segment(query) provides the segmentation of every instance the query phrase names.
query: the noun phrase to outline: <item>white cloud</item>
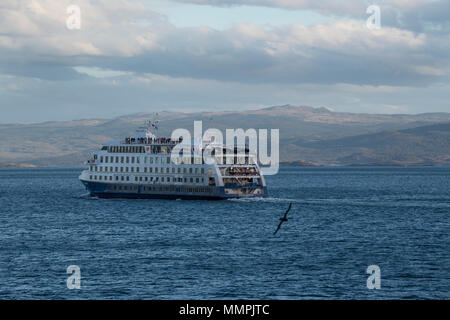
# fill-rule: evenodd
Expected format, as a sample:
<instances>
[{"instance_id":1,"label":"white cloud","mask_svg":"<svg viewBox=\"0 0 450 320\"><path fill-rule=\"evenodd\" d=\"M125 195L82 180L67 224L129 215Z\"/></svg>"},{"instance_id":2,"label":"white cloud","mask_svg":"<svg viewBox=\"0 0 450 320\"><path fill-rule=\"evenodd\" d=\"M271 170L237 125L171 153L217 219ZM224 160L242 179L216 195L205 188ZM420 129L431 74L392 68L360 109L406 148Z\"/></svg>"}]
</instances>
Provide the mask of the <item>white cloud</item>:
<instances>
[{"instance_id":1,"label":"white cloud","mask_svg":"<svg viewBox=\"0 0 450 320\"><path fill-rule=\"evenodd\" d=\"M123 72L160 74L175 77L203 78L223 81L297 83L349 83L367 85L403 85L420 84L436 81L446 73L435 71L436 57L430 49L430 44L438 45L438 41L430 42L427 34L387 27L373 31L368 29L363 21L337 20L328 23L305 26L300 24L272 27L263 27L250 24L235 24L231 29L220 31L208 27L178 28L168 23L165 17L147 9L139 3L122 0L80 0L76 3L81 7L82 30L68 30L65 23L68 0L21 0L17 1L7 0L0 4L0 14L3 18L0 40L0 63L3 59L3 72L27 74L28 64L35 64L31 77L36 77L41 72L52 69L56 79L60 79L66 69L68 77L78 77L69 67L95 67ZM302 5L309 6L311 1L302 1ZM283 1L284 6L295 2ZM449 63L440 57L443 64ZM21 22L14 25L13 20ZM20 63L15 69L14 63Z\"/></svg>"},{"instance_id":2,"label":"white cloud","mask_svg":"<svg viewBox=\"0 0 450 320\"><path fill-rule=\"evenodd\" d=\"M131 56L135 55L154 46L158 37L157 28L153 29L139 23L140 19L150 23L164 23L164 17L150 11L140 4L123 0L94 1L88 0L79 0L75 3L81 8L82 30L67 30L66 21L69 16L66 11L67 7L75 2L68 0L43 0L39 1L33 0L1 0L0 5L0 32L3 36L2 46L12 50L30 50L38 54L63 55L67 56L76 55L108 55Z\"/></svg>"},{"instance_id":3,"label":"white cloud","mask_svg":"<svg viewBox=\"0 0 450 320\"><path fill-rule=\"evenodd\" d=\"M418 104L417 89L448 82L450 43L448 34L409 30L387 25L378 30L368 30L364 20L334 19L329 22L310 25L295 24L279 26L259 26L247 23L238 23L226 30L216 30L206 26L186 28L178 28L168 22L166 17L150 10L138 3L124 0L16 0L0 0L0 74L9 75L3 88L7 94L0 98L3 103L22 105L32 104L33 98L42 94L41 105L62 105L66 96L60 98L58 89L69 95L73 86L81 92L74 98L81 106L100 105L102 101L98 91L103 97L111 95L108 100L119 112L128 97L132 96L137 110L152 100L161 107L179 106L189 108L213 104L220 99L220 108L236 105L249 106L284 103L322 105L329 105L337 110L356 110L366 98L367 111L378 103L388 106L402 106L408 101ZM66 29L67 5L75 3L81 7L82 30ZM301 6L308 8L320 5L309 1L268 1L266 5ZM407 7L402 1L384 1L385 5ZM424 1L415 1L414 5L418 8L424 5ZM438 106L444 104L440 89ZM66 107L73 107L73 102L67 102ZM24 96L14 95L20 91Z\"/></svg>"}]
</instances>

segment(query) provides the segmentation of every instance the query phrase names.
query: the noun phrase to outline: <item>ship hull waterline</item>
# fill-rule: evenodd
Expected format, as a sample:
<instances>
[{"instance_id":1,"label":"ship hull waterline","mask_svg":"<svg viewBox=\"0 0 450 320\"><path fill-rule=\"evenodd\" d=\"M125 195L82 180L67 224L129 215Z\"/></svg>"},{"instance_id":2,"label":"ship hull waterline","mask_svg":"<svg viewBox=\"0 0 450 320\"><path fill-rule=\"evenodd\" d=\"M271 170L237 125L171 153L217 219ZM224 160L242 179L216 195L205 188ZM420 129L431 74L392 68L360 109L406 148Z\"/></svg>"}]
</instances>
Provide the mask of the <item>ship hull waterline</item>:
<instances>
[{"instance_id":1,"label":"ship hull waterline","mask_svg":"<svg viewBox=\"0 0 450 320\"><path fill-rule=\"evenodd\" d=\"M206 194L200 194L197 192L191 192L175 191L178 189L176 186L174 191L145 191L145 187L150 188L156 185L115 184L104 183L81 180L90 196L99 198L108 199L153 199L176 200L218 200L237 199L260 198L264 198L268 196L267 187L263 186L251 186L244 188L240 186L238 187L209 187L210 191ZM257 194L250 193L246 194L227 194L227 190L233 190L236 189L244 189L259 190ZM130 188L133 187L135 189L126 191L124 187ZM117 189L115 190L110 190L114 185Z\"/></svg>"}]
</instances>

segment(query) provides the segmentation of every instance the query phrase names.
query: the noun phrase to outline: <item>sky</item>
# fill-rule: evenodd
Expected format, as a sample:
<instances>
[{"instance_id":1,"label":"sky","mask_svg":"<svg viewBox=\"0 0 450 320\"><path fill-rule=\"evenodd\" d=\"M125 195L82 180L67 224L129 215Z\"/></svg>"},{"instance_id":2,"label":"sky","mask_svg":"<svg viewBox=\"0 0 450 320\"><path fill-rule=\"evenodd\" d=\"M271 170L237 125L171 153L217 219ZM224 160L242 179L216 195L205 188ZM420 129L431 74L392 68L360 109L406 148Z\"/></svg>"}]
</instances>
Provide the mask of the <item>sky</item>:
<instances>
[{"instance_id":1,"label":"sky","mask_svg":"<svg viewBox=\"0 0 450 320\"><path fill-rule=\"evenodd\" d=\"M96 118L108 118L138 112L177 111L188 112L255 109L284 104L324 107L341 112L376 113L405 113L450 112L450 0L170 0L0 0L0 122L34 122ZM374 4L380 11L379 28L371 27L373 11L367 9ZM74 4L80 11L79 20L74 11L67 8ZM79 28L72 28L80 21Z\"/></svg>"}]
</instances>

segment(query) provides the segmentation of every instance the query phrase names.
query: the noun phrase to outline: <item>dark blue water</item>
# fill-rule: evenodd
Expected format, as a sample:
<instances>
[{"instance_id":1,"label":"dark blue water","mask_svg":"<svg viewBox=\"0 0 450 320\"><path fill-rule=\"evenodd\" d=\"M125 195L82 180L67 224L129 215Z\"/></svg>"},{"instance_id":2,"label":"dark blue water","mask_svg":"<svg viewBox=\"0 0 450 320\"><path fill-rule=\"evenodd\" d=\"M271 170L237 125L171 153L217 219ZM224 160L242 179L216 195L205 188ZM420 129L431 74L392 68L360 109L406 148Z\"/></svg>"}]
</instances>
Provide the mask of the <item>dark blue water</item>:
<instances>
[{"instance_id":1,"label":"dark blue water","mask_svg":"<svg viewBox=\"0 0 450 320\"><path fill-rule=\"evenodd\" d=\"M379 299L450 298L450 168L283 168L277 176L267 178L271 197L267 199L220 201L101 200L88 198L77 178L80 170L0 169L0 298L67 299L107 299L111 298L164 299L233 299L237 298L268 299ZM368 290L366 268L373 263L381 268L381 290ZM68 290L66 284L68 265L78 265L81 270L81 290ZM294 203L289 220L275 237L271 234L290 201Z\"/></svg>"}]
</instances>

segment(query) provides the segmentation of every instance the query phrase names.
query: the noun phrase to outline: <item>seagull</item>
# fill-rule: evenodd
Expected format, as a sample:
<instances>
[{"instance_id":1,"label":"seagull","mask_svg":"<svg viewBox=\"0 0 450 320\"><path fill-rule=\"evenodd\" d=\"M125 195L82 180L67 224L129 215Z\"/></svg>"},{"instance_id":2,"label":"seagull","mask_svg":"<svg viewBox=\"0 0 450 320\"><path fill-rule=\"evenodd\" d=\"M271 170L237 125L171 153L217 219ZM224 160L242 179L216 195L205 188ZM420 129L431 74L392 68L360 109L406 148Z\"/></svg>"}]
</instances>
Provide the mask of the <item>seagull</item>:
<instances>
[{"instance_id":1,"label":"seagull","mask_svg":"<svg viewBox=\"0 0 450 320\"><path fill-rule=\"evenodd\" d=\"M285 212L283 217L279 219L280 221L279 225L278 226L273 235L275 235L279 230L280 229L283 222L287 222L288 221L287 216L287 215L290 210L292 206L292 201L289 205L289 206L286 212Z\"/></svg>"}]
</instances>

